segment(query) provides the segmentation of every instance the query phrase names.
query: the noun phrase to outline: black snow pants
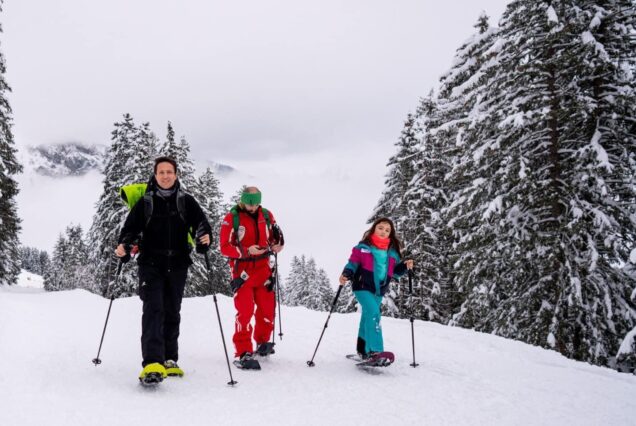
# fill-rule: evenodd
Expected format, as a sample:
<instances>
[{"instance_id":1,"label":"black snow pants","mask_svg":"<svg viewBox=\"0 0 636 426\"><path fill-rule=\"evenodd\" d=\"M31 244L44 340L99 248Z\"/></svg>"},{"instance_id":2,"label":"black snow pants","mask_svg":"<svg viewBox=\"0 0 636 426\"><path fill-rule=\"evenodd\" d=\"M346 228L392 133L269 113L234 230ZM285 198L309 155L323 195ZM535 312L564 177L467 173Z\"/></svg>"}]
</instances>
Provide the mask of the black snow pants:
<instances>
[{"instance_id":1,"label":"black snow pants","mask_svg":"<svg viewBox=\"0 0 636 426\"><path fill-rule=\"evenodd\" d=\"M180 322L180 311L187 274L187 268L169 269L145 264L139 266L139 294L143 304L141 346L143 359L142 366L154 363L163 363L167 360L178 361L178 342Z\"/></svg>"}]
</instances>

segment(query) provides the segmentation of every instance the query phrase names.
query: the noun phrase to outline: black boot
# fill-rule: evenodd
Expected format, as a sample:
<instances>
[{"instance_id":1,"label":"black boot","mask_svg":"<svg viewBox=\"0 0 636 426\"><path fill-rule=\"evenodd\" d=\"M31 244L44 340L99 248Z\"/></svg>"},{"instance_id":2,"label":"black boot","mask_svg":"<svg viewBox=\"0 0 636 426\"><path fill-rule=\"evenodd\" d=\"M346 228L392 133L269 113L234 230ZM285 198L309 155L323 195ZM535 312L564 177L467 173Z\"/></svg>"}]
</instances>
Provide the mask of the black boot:
<instances>
[{"instance_id":1,"label":"black boot","mask_svg":"<svg viewBox=\"0 0 636 426\"><path fill-rule=\"evenodd\" d=\"M253 354L250 352L246 352L241 355L239 359L233 362L236 367L243 369L247 369L260 370L261 368L259 362L253 358Z\"/></svg>"},{"instance_id":2,"label":"black boot","mask_svg":"<svg viewBox=\"0 0 636 426\"><path fill-rule=\"evenodd\" d=\"M356 350L361 359L366 359L367 355L366 350L366 341L360 337L358 337L357 340Z\"/></svg>"},{"instance_id":3,"label":"black boot","mask_svg":"<svg viewBox=\"0 0 636 426\"><path fill-rule=\"evenodd\" d=\"M260 356L264 357L275 353L274 347L276 343L270 342L267 342L259 344L258 343L256 353Z\"/></svg>"}]
</instances>

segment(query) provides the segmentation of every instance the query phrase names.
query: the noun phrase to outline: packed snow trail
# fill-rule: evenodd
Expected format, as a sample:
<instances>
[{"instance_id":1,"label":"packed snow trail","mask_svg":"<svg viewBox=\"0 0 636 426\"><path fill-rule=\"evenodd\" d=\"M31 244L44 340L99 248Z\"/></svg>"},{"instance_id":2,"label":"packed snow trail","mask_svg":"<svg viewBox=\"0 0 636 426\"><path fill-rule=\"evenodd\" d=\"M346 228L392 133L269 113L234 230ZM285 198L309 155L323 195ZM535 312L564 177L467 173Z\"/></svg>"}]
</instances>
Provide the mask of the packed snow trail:
<instances>
[{"instance_id":1,"label":"packed snow trail","mask_svg":"<svg viewBox=\"0 0 636 426\"><path fill-rule=\"evenodd\" d=\"M228 386L229 377L212 298L192 298L183 300L179 363L186 375L182 378L168 378L155 390L139 386L141 301L136 297L115 300L98 367L93 364L108 305L108 300L81 290L52 293L21 287L0 287L0 358L4 366L0 381L0 424L13 426L140 425L278 424L283 425L466 425L483 424L564 425L629 425L636 419L636 376L572 361L550 351L485 334L419 321L415 325L417 368L412 368L411 333L409 320L382 318L386 347L397 355L395 363L371 375L344 357L355 349L359 314L333 314L311 369L307 365L328 313L285 307L284 340L277 339L276 354L261 360L262 371L232 370L237 386ZM231 298L217 297L228 345L230 349L234 310Z\"/></svg>"}]
</instances>

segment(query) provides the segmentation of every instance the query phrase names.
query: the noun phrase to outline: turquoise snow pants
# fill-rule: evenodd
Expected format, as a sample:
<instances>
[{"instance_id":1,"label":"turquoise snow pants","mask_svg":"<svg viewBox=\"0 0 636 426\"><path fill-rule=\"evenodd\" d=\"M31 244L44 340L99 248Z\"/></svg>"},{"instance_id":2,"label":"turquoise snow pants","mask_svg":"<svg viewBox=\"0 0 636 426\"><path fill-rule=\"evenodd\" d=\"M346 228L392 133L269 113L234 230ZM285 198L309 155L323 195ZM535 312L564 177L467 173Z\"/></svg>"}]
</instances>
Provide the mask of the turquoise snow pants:
<instances>
[{"instance_id":1,"label":"turquoise snow pants","mask_svg":"<svg viewBox=\"0 0 636 426\"><path fill-rule=\"evenodd\" d=\"M365 353L384 351L382 331L380 322L381 316L380 308L382 301L382 296L378 296L368 291L362 290L353 292L362 309L362 313L360 321L358 337L365 342Z\"/></svg>"}]
</instances>

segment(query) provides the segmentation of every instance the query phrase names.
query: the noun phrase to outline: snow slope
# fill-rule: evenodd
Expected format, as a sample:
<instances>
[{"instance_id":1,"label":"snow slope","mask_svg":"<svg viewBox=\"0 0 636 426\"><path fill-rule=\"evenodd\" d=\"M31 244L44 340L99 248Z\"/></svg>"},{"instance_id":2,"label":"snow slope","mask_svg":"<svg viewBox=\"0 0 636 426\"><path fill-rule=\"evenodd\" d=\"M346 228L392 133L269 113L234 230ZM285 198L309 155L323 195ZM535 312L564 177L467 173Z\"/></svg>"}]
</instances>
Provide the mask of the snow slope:
<instances>
[{"instance_id":1,"label":"snow slope","mask_svg":"<svg viewBox=\"0 0 636 426\"><path fill-rule=\"evenodd\" d=\"M141 303L137 297L115 300L101 355L103 363L96 368L90 361L95 357L109 301L81 290L51 293L15 287L0 287L0 357L5 367L0 375L0 425L154 425L299 425L481 425L629 425L636 419L636 377L566 359L556 353L493 336L416 320L415 325L417 368L408 366L412 362L410 322L387 318L383 319L386 348L396 352L396 364L372 374L357 369L344 355L353 350L359 314L333 314L312 368L307 366L328 314L283 306L283 341L278 341L276 354L262 362L263 370L257 372L232 369L237 385L233 388L226 385L229 379L212 297L184 299L182 315L181 364L187 373L183 379L170 378L154 391L140 387L136 378L141 368L139 343ZM230 298L219 297L219 304L228 346L233 322L233 307Z\"/></svg>"}]
</instances>

